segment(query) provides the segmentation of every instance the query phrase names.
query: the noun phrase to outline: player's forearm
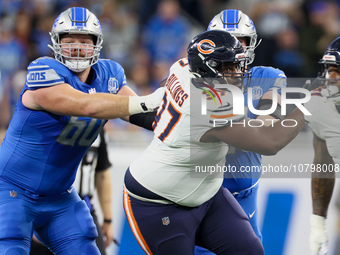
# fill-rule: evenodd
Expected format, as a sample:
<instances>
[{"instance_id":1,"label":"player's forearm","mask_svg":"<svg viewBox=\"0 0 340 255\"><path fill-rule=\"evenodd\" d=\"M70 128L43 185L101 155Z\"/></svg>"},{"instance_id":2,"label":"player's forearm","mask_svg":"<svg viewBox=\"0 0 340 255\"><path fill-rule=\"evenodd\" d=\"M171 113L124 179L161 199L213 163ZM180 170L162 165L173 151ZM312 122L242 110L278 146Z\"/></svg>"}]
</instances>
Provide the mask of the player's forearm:
<instances>
[{"instance_id":1,"label":"player's forearm","mask_svg":"<svg viewBox=\"0 0 340 255\"><path fill-rule=\"evenodd\" d=\"M112 119L125 117L130 115L129 108L129 102L130 98L126 96L120 96L103 93L98 93L90 96L93 98L89 98L87 104L84 104L84 109L83 115L99 119Z\"/></svg>"},{"instance_id":2,"label":"player's forearm","mask_svg":"<svg viewBox=\"0 0 340 255\"><path fill-rule=\"evenodd\" d=\"M34 110L43 110L60 115L77 116L86 116L101 119L112 119L130 115L129 106L130 98L127 96L120 96L104 93L87 94L72 88L69 84L62 84L46 88L42 88L35 90L28 90L23 94L22 99L23 104L28 108Z\"/></svg>"},{"instance_id":3,"label":"player's forearm","mask_svg":"<svg viewBox=\"0 0 340 255\"><path fill-rule=\"evenodd\" d=\"M278 119L277 119L269 115L262 115L264 116L259 116L255 119L263 121L265 127L266 126L270 126L274 124L272 123L274 123L280 120Z\"/></svg>"},{"instance_id":4,"label":"player's forearm","mask_svg":"<svg viewBox=\"0 0 340 255\"><path fill-rule=\"evenodd\" d=\"M44 108L45 110L53 112L57 114L69 115L74 116L86 116L99 119L110 119L123 118L132 114L137 114L147 110L147 108L143 109L140 103L141 97L137 96L124 96L114 95L106 93L95 93L97 94L86 95L80 95L79 98L75 97L68 100L64 100L64 103L59 103L57 107L53 106L53 108Z\"/></svg>"},{"instance_id":5,"label":"player's forearm","mask_svg":"<svg viewBox=\"0 0 340 255\"><path fill-rule=\"evenodd\" d=\"M107 170L100 172L96 174L96 185L98 198L99 202L103 215L104 219L112 219L112 193L111 176L110 171L108 168Z\"/></svg>"},{"instance_id":6,"label":"player's forearm","mask_svg":"<svg viewBox=\"0 0 340 255\"><path fill-rule=\"evenodd\" d=\"M313 214L315 214L321 216L327 217L327 212L328 208L333 192L335 181L335 176L334 172L328 172L326 177L323 173L319 173L315 172L313 173L312 174L312 182L311 186L312 190L313 212ZM316 163L315 161L314 164Z\"/></svg>"},{"instance_id":7,"label":"player's forearm","mask_svg":"<svg viewBox=\"0 0 340 255\"><path fill-rule=\"evenodd\" d=\"M335 180L334 163L333 159L329 153L327 146L326 141L318 136L313 131L313 142L314 156L313 163L315 169L320 169L323 171L314 171L312 174L312 186L313 214L325 217L327 216L328 205L329 205L332 195L334 187Z\"/></svg>"},{"instance_id":8,"label":"player's forearm","mask_svg":"<svg viewBox=\"0 0 340 255\"><path fill-rule=\"evenodd\" d=\"M289 114L286 118L281 121L277 121L272 127L267 127L267 130L263 130L262 133L269 134L267 135L271 138L267 139L269 147L273 149L274 155L283 148L294 139L304 126L305 122L303 114L297 107L293 112Z\"/></svg>"},{"instance_id":9,"label":"player's forearm","mask_svg":"<svg viewBox=\"0 0 340 255\"><path fill-rule=\"evenodd\" d=\"M242 134L242 139L236 139L241 135L235 135L234 137L233 131L228 131L232 134L226 142L233 146L244 150L256 152L265 155L274 155L284 147L291 141L293 140L303 127L305 123L303 115L300 110L296 109L289 115L283 121L278 121L271 125L266 127L256 127L246 126ZM295 121L286 121L289 119L293 119ZM233 127L228 127L228 129L233 129ZM293 127L287 127L290 126L295 126Z\"/></svg>"},{"instance_id":10,"label":"player's forearm","mask_svg":"<svg viewBox=\"0 0 340 255\"><path fill-rule=\"evenodd\" d=\"M328 208L332 195L333 192L335 179L316 178L312 178L312 188L313 210L313 214L314 214L326 217Z\"/></svg>"},{"instance_id":11,"label":"player's forearm","mask_svg":"<svg viewBox=\"0 0 340 255\"><path fill-rule=\"evenodd\" d=\"M120 118L134 114L151 111L158 107L164 94L164 88L158 89L153 93L149 95L140 97L136 96L115 95L107 93L101 93L87 94L72 88L69 84L61 84L60 85L34 90L28 90L23 94L22 99L23 104L28 108L34 110L43 110L60 115L81 116L91 117L101 119L111 119Z\"/></svg>"}]
</instances>

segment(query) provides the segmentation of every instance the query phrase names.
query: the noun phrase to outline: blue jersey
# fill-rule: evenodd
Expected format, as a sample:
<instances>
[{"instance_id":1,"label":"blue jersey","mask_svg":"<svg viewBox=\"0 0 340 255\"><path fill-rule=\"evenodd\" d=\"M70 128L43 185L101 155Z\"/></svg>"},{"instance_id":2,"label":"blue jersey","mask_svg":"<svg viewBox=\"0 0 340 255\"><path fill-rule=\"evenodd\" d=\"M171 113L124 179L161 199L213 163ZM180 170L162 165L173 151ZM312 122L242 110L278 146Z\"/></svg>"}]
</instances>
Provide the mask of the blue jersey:
<instances>
[{"instance_id":1,"label":"blue jersey","mask_svg":"<svg viewBox=\"0 0 340 255\"><path fill-rule=\"evenodd\" d=\"M77 168L85 152L95 139L107 120L84 117L64 116L45 111L37 111L26 108L21 101L22 96L25 91L66 83L76 89L85 93L95 93L99 92L116 94L126 83L124 69L117 63L110 60L100 60L93 66L94 74L90 85L81 82L76 74L54 59L45 57L32 62L28 67L26 82L22 90L4 140L0 148L0 178L22 188L40 195L56 195L70 189L75 178Z\"/></svg>"},{"instance_id":2,"label":"blue jersey","mask_svg":"<svg viewBox=\"0 0 340 255\"><path fill-rule=\"evenodd\" d=\"M230 170L233 165L235 171L227 174L225 180L224 178L223 186L229 189L233 193L246 189L254 185L258 180L261 175L261 155L253 152L246 152L239 149L231 148L226 157L226 165ZM252 101L254 108L257 109L261 98L267 91L272 91L274 87L278 88L278 93L281 93L281 88L287 84L286 77L284 73L281 70L270 67L257 66L250 69L252 73L251 79L247 91L251 89L253 94ZM244 93L245 102L245 106L248 106L248 92ZM248 113L248 117L253 119L257 118L250 110ZM253 171L244 171L249 170L248 166L256 166L252 169L259 169L259 172Z\"/></svg>"}]
</instances>

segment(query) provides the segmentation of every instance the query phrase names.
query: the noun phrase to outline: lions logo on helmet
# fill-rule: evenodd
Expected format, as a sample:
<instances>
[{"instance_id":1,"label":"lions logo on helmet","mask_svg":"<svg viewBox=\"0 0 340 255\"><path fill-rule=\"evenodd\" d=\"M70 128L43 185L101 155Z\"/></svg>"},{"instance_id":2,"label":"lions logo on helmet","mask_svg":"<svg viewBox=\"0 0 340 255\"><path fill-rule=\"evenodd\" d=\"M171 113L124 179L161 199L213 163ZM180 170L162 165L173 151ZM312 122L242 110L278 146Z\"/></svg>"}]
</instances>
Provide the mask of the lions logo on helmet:
<instances>
[{"instance_id":1,"label":"lions logo on helmet","mask_svg":"<svg viewBox=\"0 0 340 255\"><path fill-rule=\"evenodd\" d=\"M53 50L55 59L70 69L75 72L81 72L98 62L101 48L102 48L103 39L103 35L100 23L97 17L91 12L85 8L79 7L74 7L68 9L60 14L55 21L52 27L52 31L50 33L52 45L47 45ZM69 55L65 55L62 50L62 46L73 47L78 46L73 44L62 45L60 42L61 38L64 34L81 34L92 35L94 39L94 45L87 44L83 44L80 46L85 47L93 53L88 56L83 57L81 56L73 57ZM79 43L78 47L80 47Z\"/></svg>"}]
</instances>

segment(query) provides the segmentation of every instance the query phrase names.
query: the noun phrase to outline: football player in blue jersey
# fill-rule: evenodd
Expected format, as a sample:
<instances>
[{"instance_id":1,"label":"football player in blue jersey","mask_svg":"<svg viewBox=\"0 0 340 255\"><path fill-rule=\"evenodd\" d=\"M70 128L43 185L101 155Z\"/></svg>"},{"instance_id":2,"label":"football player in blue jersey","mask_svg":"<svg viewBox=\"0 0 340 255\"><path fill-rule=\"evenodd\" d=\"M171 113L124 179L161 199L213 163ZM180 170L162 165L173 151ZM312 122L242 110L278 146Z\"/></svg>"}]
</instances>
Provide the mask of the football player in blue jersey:
<instances>
[{"instance_id":1,"label":"football player in blue jersey","mask_svg":"<svg viewBox=\"0 0 340 255\"><path fill-rule=\"evenodd\" d=\"M231 169L236 169L235 172L226 173L223 186L230 190L245 211L256 234L260 238L262 238L258 222L257 195L261 173L261 155L254 152L239 150L241 149L231 148L226 156L226 165ZM249 69L251 73L251 79L247 90L244 94L245 100L245 106L248 106L248 101L249 91L252 91L252 106L258 110L266 110L271 108L273 99L273 93L277 94L277 108L272 114L256 116L252 111L248 111L248 118L262 120L266 125L270 124L277 119L281 119L280 96L281 88L287 86L286 77L283 71L271 67L255 66ZM227 9L216 15L211 21L207 30L223 30L228 32L237 37L243 46L246 54L248 69L250 64L254 61L255 55L254 51L261 41L257 42L257 36L256 29L252 20L240 10L231 9ZM196 246L196 254L213 254L205 250ZM246 169L256 169L253 171L240 171Z\"/></svg>"},{"instance_id":2,"label":"football player in blue jersey","mask_svg":"<svg viewBox=\"0 0 340 255\"><path fill-rule=\"evenodd\" d=\"M159 106L164 92L163 88L150 95L139 97L127 86L123 68L115 61L99 59L103 38L101 26L97 17L85 8L75 7L62 12L53 24L51 36L54 58L47 57L39 58L31 63L28 67L27 77L16 106L15 112L9 126L0 150L0 254L7 255L12 254L29 255L30 243L33 234L55 254L100 254L95 242L97 231L89 210L86 204L72 187L78 166L84 154L95 139L107 120L152 111Z\"/></svg>"}]
</instances>

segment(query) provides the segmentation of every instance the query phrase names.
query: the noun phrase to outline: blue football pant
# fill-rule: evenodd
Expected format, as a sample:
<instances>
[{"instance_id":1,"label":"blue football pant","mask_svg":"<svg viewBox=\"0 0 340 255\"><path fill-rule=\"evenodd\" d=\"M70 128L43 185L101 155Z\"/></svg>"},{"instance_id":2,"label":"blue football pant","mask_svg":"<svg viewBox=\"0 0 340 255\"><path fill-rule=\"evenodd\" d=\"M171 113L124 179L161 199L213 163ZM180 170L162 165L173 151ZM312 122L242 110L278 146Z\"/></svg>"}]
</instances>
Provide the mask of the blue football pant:
<instances>
[{"instance_id":1,"label":"blue football pant","mask_svg":"<svg viewBox=\"0 0 340 255\"><path fill-rule=\"evenodd\" d=\"M198 207L186 207L173 204L161 204L142 201L128 195L126 191L124 193L124 208L131 228L136 238L140 245L147 254L159 255L193 255L195 244L206 248L220 255L229 254L246 255L259 255L264 254L263 248L260 240L255 234L243 210L228 190L222 187L213 198Z\"/></svg>"},{"instance_id":2,"label":"blue football pant","mask_svg":"<svg viewBox=\"0 0 340 255\"><path fill-rule=\"evenodd\" d=\"M0 180L0 255L28 255L30 250L30 245L32 236L34 229L39 240L51 249L55 254L62 255L101 255L95 244L95 240L97 236L96 228L86 203L82 201L75 190L70 193L66 192L56 196L47 196L41 197L37 195L21 189L13 185Z\"/></svg>"},{"instance_id":3,"label":"blue football pant","mask_svg":"<svg viewBox=\"0 0 340 255\"><path fill-rule=\"evenodd\" d=\"M104 235L102 231L101 226L98 221L95 211L92 211L91 214L93 218L98 233L98 237L96 239L96 244L98 248L100 251L101 255L106 255L106 248L104 240ZM43 245L39 243L32 241L31 244L31 248L30 255L51 255L53 254L48 248Z\"/></svg>"},{"instance_id":4,"label":"blue football pant","mask_svg":"<svg viewBox=\"0 0 340 255\"><path fill-rule=\"evenodd\" d=\"M251 225L255 233L260 239L262 242L262 235L260 231L258 220L258 216L257 199L258 189L259 185L257 185L250 190L243 192L241 192L235 196L236 199L239 203L248 217ZM196 245L195 250L195 255L213 255L214 253Z\"/></svg>"}]
</instances>

